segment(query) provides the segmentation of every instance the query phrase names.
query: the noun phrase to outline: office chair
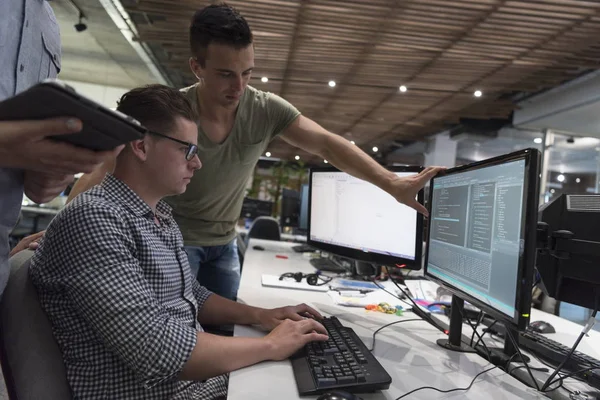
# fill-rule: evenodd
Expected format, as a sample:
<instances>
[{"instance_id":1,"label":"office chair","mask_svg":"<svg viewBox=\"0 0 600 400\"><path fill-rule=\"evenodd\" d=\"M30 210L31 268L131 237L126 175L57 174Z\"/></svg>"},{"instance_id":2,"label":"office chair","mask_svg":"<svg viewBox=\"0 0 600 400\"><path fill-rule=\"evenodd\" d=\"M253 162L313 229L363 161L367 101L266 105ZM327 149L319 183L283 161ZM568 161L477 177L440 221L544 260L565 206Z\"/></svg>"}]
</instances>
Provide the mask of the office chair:
<instances>
[{"instance_id":1,"label":"office chair","mask_svg":"<svg viewBox=\"0 0 600 400\"><path fill-rule=\"evenodd\" d=\"M18 253L10 259L10 276L0 304L0 360L10 400L28 400L51 399L62 400L73 399L67 380L65 368L61 352L53 336L51 325L38 300L37 293L30 280L28 272L32 251L25 250Z\"/></svg>"},{"instance_id":2,"label":"office chair","mask_svg":"<svg viewBox=\"0 0 600 400\"><path fill-rule=\"evenodd\" d=\"M271 217L261 216L254 220L248 232L246 240L246 246L248 243L250 238L263 239L277 241L281 241L281 234L279 224L276 219Z\"/></svg>"}]
</instances>

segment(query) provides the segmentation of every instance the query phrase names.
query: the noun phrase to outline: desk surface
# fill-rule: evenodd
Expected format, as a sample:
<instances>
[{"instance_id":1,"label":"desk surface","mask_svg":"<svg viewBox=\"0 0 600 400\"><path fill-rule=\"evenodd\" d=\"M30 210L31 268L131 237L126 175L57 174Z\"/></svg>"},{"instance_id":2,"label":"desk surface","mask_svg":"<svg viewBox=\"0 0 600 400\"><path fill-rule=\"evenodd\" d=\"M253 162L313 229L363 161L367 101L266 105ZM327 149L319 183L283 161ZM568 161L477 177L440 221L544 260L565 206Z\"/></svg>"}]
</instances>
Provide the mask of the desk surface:
<instances>
[{"instance_id":1,"label":"desk surface","mask_svg":"<svg viewBox=\"0 0 600 400\"><path fill-rule=\"evenodd\" d=\"M488 362L476 354L466 354L447 351L436 345L436 340L444 335L423 321L415 321L386 328L377 334L374 354L392 377L393 382L389 390L371 394L360 395L366 400L379 399L395 399L411 390L424 386L432 386L442 389L450 389L468 386L476 374L490 367ZM335 306L326 293L261 287L261 274L281 274L287 272L315 272L313 268L302 254L295 253L290 249L293 244L252 239L246 254L238 297L239 301L252 305L269 308L305 302L315 307L324 315L335 315L347 326L353 328L367 346L371 345L373 332L384 324L403 318L414 318L411 312L404 317L364 311L364 309ZM231 373L229 384L229 399L299 399L290 361L262 363ZM411 394L408 399L439 399L444 398L485 399L536 399L545 398L498 368L481 376L469 391L443 394L428 389ZM554 325L557 331L552 338L570 346L581 330L581 326L537 310L532 310L533 320L544 319ZM600 343L600 334L590 331L590 337L581 343L581 350L600 359L600 345L593 346L591 342ZM235 336L262 337L262 332L248 326L235 326ZM266 251L253 250L252 246L258 244L262 245ZM276 254L285 254L289 259L275 258Z\"/></svg>"}]
</instances>

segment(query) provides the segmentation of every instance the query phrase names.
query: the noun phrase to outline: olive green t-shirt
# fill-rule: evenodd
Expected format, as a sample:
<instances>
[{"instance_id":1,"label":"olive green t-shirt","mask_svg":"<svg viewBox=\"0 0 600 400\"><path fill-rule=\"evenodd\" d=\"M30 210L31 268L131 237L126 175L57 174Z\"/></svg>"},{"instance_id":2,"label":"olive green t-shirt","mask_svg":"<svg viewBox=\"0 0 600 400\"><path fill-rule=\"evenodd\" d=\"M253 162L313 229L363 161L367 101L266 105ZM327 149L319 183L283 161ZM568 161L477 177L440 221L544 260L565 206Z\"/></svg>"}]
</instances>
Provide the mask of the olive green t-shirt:
<instances>
[{"instance_id":1,"label":"olive green t-shirt","mask_svg":"<svg viewBox=\"0 0 600 400\"><path fill-rule=\"evenodd\" d=\"M196 171L184 194L167 198L167 202L173 207L173 214L182 232L185 245L198 246L224 245L235 237L235 225L239 219L248 180L253 174L256 164L272 139L286 129L300 114L294 106L275 94L264 92L248 86L240 100L232 130L226 140L220 144L212 143L199 126L198 133L199 157L202 163L202 168ZM197 84L187 88L182 89L194 107L198 108L196 89Z\"/></svg>"}]
</instances>

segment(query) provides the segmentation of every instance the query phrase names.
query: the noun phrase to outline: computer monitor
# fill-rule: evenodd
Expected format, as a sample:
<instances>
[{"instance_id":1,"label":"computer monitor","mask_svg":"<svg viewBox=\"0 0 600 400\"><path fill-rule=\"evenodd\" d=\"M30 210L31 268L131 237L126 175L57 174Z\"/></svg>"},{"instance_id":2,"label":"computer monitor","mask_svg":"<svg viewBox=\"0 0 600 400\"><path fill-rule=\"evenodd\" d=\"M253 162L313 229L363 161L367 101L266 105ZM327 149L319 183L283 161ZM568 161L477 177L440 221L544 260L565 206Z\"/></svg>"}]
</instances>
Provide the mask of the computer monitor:
<instances>
[{"instance_id":1,"label":"computer monitor","mask_svg":"<svg viewBox=\"0 0 600 400\"><path fill-rule=\"evenodd\" d=\"M552 201L540 207L538 228L540 248L538 254L536 264L545 288L549 296L555 299L588 308L593 310L597 308L600 294L600 194L575 195L563 194Z\"/></svg>"},{"instance_id":2,"label":"computer monitor","mask_svg":"<svg viewBox=\"0 0 600 400\"><path fill-rule=\"evenodd\" d=\"M300 206L299 225L298 227L300 231L306 232L308 229L308 215L309 193L309 184L305 184L301 186L300 197Z\"/></svg>"},{"instance_id":3,"label":"computer monitor","mask_svg":"<svg viewBox=\"0 0 600 400\"><path fill-rule=\"evenodd\" d=\"M297 191L284 188L282 191L281 204L280 223L281 227L298 227L299 223L300 207L300 193Z\"/></svg>"},{"instance_id":4,"label":"computer monitor","mask_svg":"<svg viewBox=\"0 0 600 400\"><path fill-rule=\"evenodd\" d=\"M261 216L272 216L273 202L269 201L260 200L251 198L244 198L240 218L256 219Z\"/></svg>"},{"instance_id":5,"label":"computer monitor","mask_svg":"<svg viewBox=\"0 0 600 400\"><path fill-rule=\"evenodd\" d=\"M460 301L466 300L514 330L524 329L528 326L536 248L537 205L539 188L540 154L535 148L517 152L445 171L431 180L430 191L430 214L427 244L425 254L425 277L449 289ZM461 315L455 316L453 300L452 317L460 320L450 326L452 345L460 346L460 334L452 333L462 325Z\"/></svg>"},{"instance_id":6,"label":"computer monitor","mask_svg":"<svg viewBox=\"0 0 600 400\"><path fill-rule=\"evenodd\" d=\"M354 177L332 167L327 168L315 168L310 170L309 181L308 228L307 241L309 245L335 255L377 265L401 265L411 269L421 269L422 237L422 216L412 209L396 201L394 197L371 183ZM413 176L421 171L423 167L393 167L389 169L400 177ZM419 202L423 202L423 190L416 196Z\"/></svg>"}]
</instances>

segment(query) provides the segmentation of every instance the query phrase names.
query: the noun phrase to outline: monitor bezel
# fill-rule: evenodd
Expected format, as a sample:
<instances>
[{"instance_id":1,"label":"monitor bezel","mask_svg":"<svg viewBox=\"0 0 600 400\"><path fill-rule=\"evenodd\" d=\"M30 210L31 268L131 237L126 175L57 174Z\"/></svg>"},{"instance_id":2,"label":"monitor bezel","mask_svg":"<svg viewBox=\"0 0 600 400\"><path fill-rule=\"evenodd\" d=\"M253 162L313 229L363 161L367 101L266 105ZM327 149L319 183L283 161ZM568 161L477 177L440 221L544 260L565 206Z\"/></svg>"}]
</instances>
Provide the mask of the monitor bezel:
<instances>
[{"instance_id":1,"label":"monitor bezel","mask_svg":"<svg viewBox=\"0 0 600 400\"><path fill-rule=\"evenodd\" d=\"M388 266L403 265L404 269L419 270L422 268L423 234L423 215L417 212L417 228L415 246L415 259L404 258L374 253L369 253L359 250L341 246L311 240L311 221L312 199L312 182L314 173L329 172L345 172L333 167L316 167L309 170L308 205L307 238L307 242L310 246L335 255L355 260ZM392 172L420 173L424 168L421 166L395 166L386 168ZM420 190L417 196L417 200L422 204L424 199L424 191Z\"/></svg>"},{"instance_id":2,"label":"monitor bezel","mask_svg":"<svg viewBox=\"0 0 600 400\"><path fill-rule=\"evenodd\" d=\"M537 207L539 199L540 165L540 152L536 149L526 149L474 163L449 169L439 174L431 180L430 185L428 210L431 215L431 210L433 198L433 186L437 177L446 176L464 172L471 171L521 160L525 160L523 200L523 213L524 219L521 229L521 236L524 240L521 253L519 259L517 288L516 292L515 305L516 314L511 317L501 311L494 308L447 282L431 274L428 269L428 261L432 219L428 219L428 225L425 251L423 256L424 262L424 274L426 278L446 288L455 295L474 305L494 318L509 324L520 330L524 330L528 326L530 315L532 295L532 290L536 251Z\"/></svg>"}]
</instances>

